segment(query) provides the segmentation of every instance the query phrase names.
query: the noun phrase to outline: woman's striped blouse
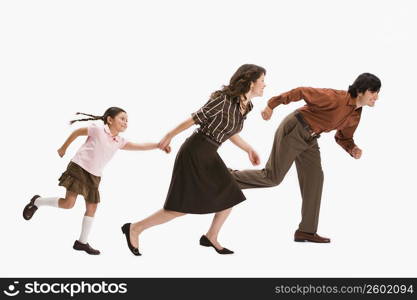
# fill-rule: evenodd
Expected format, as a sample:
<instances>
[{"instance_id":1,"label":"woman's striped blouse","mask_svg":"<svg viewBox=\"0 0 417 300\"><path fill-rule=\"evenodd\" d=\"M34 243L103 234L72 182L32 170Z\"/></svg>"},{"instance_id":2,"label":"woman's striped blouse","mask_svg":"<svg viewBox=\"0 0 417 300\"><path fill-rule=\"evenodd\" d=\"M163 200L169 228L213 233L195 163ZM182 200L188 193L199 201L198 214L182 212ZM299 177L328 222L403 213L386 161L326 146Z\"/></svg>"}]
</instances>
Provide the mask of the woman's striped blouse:
<instances>
[{"instance_id":1,"label":"woman's striped blouse","mask_svg":"<svg viewBox=\"0 0 417 300\"><path fill-rule=\"evenodd\" d=\"M245 114L242 115L239 108L240 106L240 98L230 99L228 96L222 95L208 101L204 106L194 113L192 113L192 117L196 124L200 125L199 131L208 136L216 142L221 143L228 139L242 130L244 121L248 112L252 110L253 104L249 100Z\"/></svg>"}]
</instances>

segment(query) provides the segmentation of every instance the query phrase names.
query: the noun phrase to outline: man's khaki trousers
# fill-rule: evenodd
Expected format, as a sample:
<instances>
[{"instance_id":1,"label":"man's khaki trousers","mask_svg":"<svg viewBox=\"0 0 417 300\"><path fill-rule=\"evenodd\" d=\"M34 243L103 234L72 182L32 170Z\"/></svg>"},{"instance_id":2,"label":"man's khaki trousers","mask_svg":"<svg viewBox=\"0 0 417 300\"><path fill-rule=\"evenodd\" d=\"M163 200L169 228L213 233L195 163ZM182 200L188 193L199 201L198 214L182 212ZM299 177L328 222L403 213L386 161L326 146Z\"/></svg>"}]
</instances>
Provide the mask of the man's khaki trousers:
<instances>
[{"instance_id":1,"label":"man's khaki trousers","mask_svg":"<svg viewBox=\"0 0 417 300\"><path fill-rule=\"evenodd\" d=\"M254 170L232 171L233 174L241 189L270 187L279 185L292 165L295 160L301 193L302 199L302 219L299 225L299 230L310 233L316 233L318 225L323 182L323 170L322 172L320 153L317 138L312 138L309 133L295 117L295 111L284 119L276 131L270 156L264 169L260 170Z\"/></svg>"}]
</instances>

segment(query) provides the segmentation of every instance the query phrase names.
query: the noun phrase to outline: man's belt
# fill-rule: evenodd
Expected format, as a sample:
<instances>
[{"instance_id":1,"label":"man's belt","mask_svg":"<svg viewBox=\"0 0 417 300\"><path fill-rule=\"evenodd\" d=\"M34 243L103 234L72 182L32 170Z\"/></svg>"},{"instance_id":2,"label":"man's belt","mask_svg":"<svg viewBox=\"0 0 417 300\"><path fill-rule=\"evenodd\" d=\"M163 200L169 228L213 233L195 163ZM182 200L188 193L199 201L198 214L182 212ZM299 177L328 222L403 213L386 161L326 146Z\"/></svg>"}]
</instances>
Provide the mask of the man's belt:
<instances>
[{"instance_id":1,"label":"man's belt","mask_svg":"<svg viewBox=\"0 0 417 300\"><path fill-rule=\"evenodd\" d=\"M309 132L311 137L315 138L319 138L320 136L321 135L313 131L309 124L307 123L302 115L299 111L296 111L295 116L300 123L302 124L303 128Z\"/></svg>"}]
</instances>

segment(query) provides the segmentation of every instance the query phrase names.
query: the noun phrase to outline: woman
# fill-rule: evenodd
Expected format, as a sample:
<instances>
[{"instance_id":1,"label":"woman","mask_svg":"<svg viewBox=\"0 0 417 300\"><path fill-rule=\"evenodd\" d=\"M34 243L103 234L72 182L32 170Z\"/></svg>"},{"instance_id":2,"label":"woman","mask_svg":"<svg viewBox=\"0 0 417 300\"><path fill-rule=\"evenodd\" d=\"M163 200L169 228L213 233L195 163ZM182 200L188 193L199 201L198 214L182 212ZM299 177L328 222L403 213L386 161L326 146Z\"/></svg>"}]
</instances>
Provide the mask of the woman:
<instances>
[{"instance_id":1,"label":"woman","mask_svg":"<svg viewBox=\"0 0 417 300\"><path fill-rule=\"evenodd\" d=\"M127 223L123 225L122 230L126 237L128 246L132 253L137 256L141 255L138 248L139 235L147 228L161 224L188 213L197 214L215 213L211 226L207 233L200 238L200 245L213 248L220 254L230 254L234 252L221 246L217 240L219 231L231 211L232 207L243 201L245 197L217 152L218 147L229 138L237 146L248 153L251 163L256 166L260 163L258 154L238 134L242 129L247 113L253 108L251 98L263 96L265 68L250 64L240 66L232 77L228 86L224 86L222 90L214 92L207 103L190 118L180 124L166 135L159 143L160 149L169 151L168 147L173 137L195 124L201 125L182 145L176 157L170 186L164 207L152 215L136 223Z\"/></svg>"}]
</instances>

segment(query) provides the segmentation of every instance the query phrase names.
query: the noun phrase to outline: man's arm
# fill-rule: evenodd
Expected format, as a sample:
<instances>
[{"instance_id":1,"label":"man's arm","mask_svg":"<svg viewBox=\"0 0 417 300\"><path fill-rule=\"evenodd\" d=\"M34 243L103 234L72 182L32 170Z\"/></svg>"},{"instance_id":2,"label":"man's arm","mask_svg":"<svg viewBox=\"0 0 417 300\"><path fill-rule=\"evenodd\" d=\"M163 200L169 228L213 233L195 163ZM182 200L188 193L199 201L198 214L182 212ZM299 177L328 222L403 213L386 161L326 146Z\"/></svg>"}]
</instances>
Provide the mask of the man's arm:
<instances>
[{"instance_id":1,"label":"man's arm","mask_svg":"<svg viewBox=\"0 0 417 300\"><path fill-rule=\"evenodd\" d=\"M325 105L331 102L331 97L329 97L329 89L325 89L306 87L299 87L289 91L276 96L269 99L265 108L262 112L262 116L264 120L268 120L272 117L273 109L280 104L288 104L292 102L296 102L303 99L307 104L320 106L321 105Z\"/></svg>"},{"instance_id":2,"label":"man's arm","mask_svg":"<svg viewBox=\"0 0 417 300\"><path fill-rule=\"evenodd\" d=\"M306 100L308 103L310 98L314 98L314 95L317 94L317 89L309 87L299 87L286 92L281 94L277 96L275 96L268 100L267 106L272 110L277 106L281 104L288 104L292 102L296 102L302 99Z\"/></svg>"},{"instance_id":3,"label":"man's arm","mask_svg":"<svg viewBox=\"0 0 417 300\"><path fill-rule=\"evenodd\" d=\"M355 124L355 125L339 130L336 132L335 137L336 142L347 152L353 157L356 159L360 158L362 154L362 150L358 147L356 145L353 138L353 135L358 125L359 124Z\"/></svg>"},{"instance_id":4,"label":"man's arm","mask_svg":"<svg viewBox=\"0 0 417 300\"><path fill-rule=\"evenodd\" d=\"M360 158L362 154L362 150L358 147L356 145L353 138L355 132L359 124L361 116L362 110L360 107L354 114L350 116L350 119L346 123L350 125L338 130L335 135L335 139L338 144L347 152L356 159Z\"/></svg>"}]
</instances>

